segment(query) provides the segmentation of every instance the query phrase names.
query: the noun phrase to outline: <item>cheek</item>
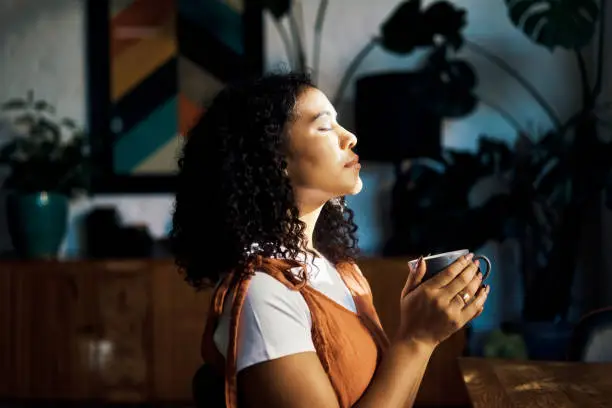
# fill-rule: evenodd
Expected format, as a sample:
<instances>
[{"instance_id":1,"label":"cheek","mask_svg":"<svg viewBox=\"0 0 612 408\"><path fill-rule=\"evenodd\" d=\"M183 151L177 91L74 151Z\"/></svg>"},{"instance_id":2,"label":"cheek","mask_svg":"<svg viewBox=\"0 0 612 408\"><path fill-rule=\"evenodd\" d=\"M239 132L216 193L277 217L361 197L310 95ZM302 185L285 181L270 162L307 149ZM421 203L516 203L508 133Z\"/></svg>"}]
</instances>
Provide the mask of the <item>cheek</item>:
<instances>
[{"instance_id":1,"label":"cheek","mask_svg":"<svg viewBox=\"0 0 612 408\"><path fill-rule=\"evenodd\" d=\"M326 174L338 172L339 165L342 161L341 153L338 148L333 145L330 142L326 141L323 143L313 144L309 150L308 159L308 164L312 171Z\"/></svg>"},{"instance_id":2,"label":"cheek","mask_svg":"<svg viewBox=\"0 0 612 408\"><path fill-rule=\"evenodd\" d=\"M341 156L338 149L334 149L329 143L313 143L309 146L304 148L299 154L295 154L288 161L290 175L293 181L302 184L318 184L322 178L329 178L330 174L338 173L339 169L339 163L341 163Z\"/></svg>"},{"instance_id":3,"label":"cheek","mask_svg":"<svg viewBox=\"0 0 612 408\"><path fill-rule=\"evenodd\" d=\"M314 137L306 141L299 146L298 145L294 155L296 160L309 167L317 167L333 165L338 162L341 155L341 152L336 144L335 146L331 137Z\"/></svg>"}]
</instances>

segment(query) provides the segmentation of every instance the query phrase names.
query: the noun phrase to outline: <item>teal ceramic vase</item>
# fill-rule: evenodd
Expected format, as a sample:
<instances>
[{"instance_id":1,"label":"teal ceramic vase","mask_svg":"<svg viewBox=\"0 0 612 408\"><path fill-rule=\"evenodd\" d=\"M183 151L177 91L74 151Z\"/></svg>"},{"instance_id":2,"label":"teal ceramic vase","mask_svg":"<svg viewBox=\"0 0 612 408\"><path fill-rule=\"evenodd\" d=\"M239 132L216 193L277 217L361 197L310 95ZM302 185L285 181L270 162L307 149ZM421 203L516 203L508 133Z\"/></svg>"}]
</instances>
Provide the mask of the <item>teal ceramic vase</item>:
<instances>
[{"instance_id":1,"label":"teal ceramic vase","mask_svg":"<svg viewBox=\"0 0 612 408\"><path fill-rule=\"evenodd\" d=\"M61 193L43 192L33 193L11 193L7 198L7 218L9 230L13 245L17 253L24 258L37 259L52 259L57 257L63 239L66 233L68 218L69 198Z\"/></svg>"}]
</instances>

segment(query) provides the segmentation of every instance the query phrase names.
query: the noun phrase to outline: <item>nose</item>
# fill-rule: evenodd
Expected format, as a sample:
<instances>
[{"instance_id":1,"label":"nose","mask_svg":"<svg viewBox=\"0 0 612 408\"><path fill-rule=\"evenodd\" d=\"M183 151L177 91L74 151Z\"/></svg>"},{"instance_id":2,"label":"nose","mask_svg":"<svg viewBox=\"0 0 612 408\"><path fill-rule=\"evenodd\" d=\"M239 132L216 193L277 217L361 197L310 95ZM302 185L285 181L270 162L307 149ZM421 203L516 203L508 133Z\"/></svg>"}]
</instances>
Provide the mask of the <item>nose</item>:
<instances>
[{"instance_id":1,"label":"nose","mask_svg":"<svg viewBox=\"0 0 612 408\"><path fill-rule=\"evenodd\" d=\"M357 138L354 134L349 131L345 129L343 129L343 133L342 138L341 147L344 151L344 149L351 150L356 146L357 142Z\"/></svg>"}]
</instances>

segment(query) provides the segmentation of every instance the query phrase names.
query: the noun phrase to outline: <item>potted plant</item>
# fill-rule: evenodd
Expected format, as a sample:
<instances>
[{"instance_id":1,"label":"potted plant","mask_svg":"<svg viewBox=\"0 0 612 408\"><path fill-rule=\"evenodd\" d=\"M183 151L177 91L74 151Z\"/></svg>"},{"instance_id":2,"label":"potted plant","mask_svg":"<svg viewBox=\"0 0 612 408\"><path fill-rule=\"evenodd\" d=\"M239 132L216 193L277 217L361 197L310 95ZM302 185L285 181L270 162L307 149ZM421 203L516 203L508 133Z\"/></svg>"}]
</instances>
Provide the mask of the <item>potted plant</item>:
<instances>
[{"instance_id":1,"label":"potted plant","mask_svg":"<svg viewBox=\"0 0 612 408\"><path fill-rule=\"evenodd\" d=\"M594 260L588 267L600 268L601 242L597 231L587 232L584 227L587 219L594 215L597 220L590 220L598 231L600 227L600 208L602 195L611 191L610 177L612 169L612 144L601 137L600 126L604 123L599 115L602 106L599 102L604 72L604 45L606 37L606 14L607 0L556 1L550 0L505 0L510 21L534 42L550 50L561 48L573 54L577 63L582 94L581 105L575 114L564 120L559 119L541 97L537 99L551 118L552 127L540 135L522 132L517 140L516 157L508 204L513 210L514 219L519 221L523 260L522 268L524 296L522 322L505 326L523 335L532 356L545 359L562 358L572 329L572 323L569 318L575 272L578 266L585 258L579 243L588 240L593 232L597 235L591 243ZM592 42L598 26L598 38L593 42L596 51L594 82L590 82L583 48Z\"/></svg>"},{"instance_id":2,"label":"potted plant","mask_svg":"<svg viewBox=\"0 0 612 408\"><path fill-rule=\"evenodd\" d=\"M533 139L532 135L522 135L522 149L533 150L532 159L522 164L532 169L533 176L540 176L538 187L534 192L539 197L548 198L547 206L552 212L556 223L536 226L536 238L530 239L532 248L525 248L530 254L527 259L547 259L543 264L527 265L522 269L531 275L525 276L526 286L525 318L534 321L546 321L566 317L569 305L571 287L578 257L575 241L581 236L580 225L586 212L594 210L594 204L599 212L599 202L612 160L610 145L600 137L598 130L600 122L598 101L602 88L606 23L604 18L607 1L588 0L560 2L549 0L505 0L511 21L535 43L553 51L557 46L574 54L579 69L582 98L580 109L566 121L553 120L554 127L542 137ZM589 81L586 60L581 50L593 40L599 22L599 37L596 42L596 67L594 84ZM543 233L550 230L554 233L553 245L544 245L547 238ZM534 164L534 153L538 154L539 160Z\"/></svg>"},{"instance_id":3,"label":"potted plant","mask_svg":"<svg viewBox=\"0 0 612 408\"><path fill-rule=\"evenodd\" d=\"M55 117L55 108L43 100L34 98L34 94L31 90L25 98L11 99L0 106L2 117L2 133L8 136L8 140L0 147L0 164L7 165L11 170L2 187L9 191L7 199L7 215L10 235L15 249L20 256L31 258L51 258L56 257L66 231L70 198L87 189L89 179L88 166L88 153L85 133L72 119Z\"/></svg>"}]
</instances>

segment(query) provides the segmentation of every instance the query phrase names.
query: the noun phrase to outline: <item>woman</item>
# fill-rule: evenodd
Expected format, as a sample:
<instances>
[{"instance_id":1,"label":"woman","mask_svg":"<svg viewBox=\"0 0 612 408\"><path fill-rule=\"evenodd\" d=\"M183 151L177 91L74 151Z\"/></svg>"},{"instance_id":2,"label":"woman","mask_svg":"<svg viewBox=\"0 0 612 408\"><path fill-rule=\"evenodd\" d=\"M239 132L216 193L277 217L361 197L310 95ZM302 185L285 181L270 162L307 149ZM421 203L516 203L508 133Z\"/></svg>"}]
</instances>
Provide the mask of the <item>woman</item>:
<instances>
[{"instance_id":1,"label":"woman","mask_svg":"<svg viewBox=\"0 0 612 408\"><path fill-rule=\"evenodd\" d=\"M303 74L271 74L254 81L228 87L219 94L189 135L181 159L171 237L177 262L192 286L217 285L203 340L204 361L215 365L226 377L226 405L246 407L411 407L428 361L435 347L481 312L488 292L470 255L459 260L443 272L424 283L425 263L410 271L399 304L402 324L389 343L373 308L369 286L354 263L357 253L356 225L343 197L361 191L360 164L353 150L358 139L338 123L335 110L325 95Z\"/></svg>"}]
</instances>

